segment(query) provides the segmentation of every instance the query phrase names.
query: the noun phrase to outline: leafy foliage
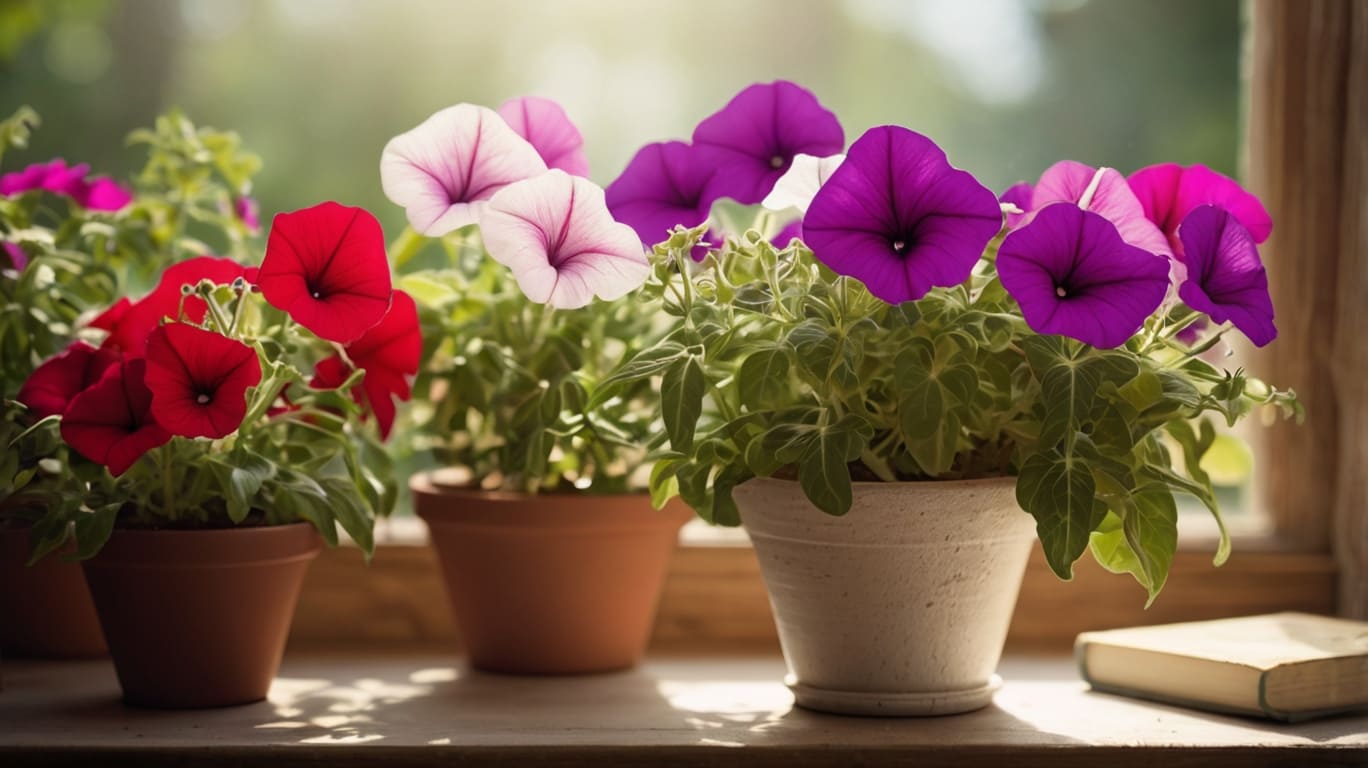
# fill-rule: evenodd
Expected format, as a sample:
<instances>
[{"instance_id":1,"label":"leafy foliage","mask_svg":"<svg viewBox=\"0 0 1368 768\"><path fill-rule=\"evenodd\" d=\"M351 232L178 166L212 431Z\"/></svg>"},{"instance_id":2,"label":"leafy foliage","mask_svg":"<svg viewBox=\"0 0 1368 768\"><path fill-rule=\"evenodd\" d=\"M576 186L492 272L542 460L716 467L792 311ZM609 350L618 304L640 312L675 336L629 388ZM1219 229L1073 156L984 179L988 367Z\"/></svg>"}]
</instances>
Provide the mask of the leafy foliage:
<instances>
[{"instance_id":1,"label":"leafy foliage","mask_svg":"<svg viewBox=\"0 0 1368 768\"><path fill-rule=\"evenodd\" d=\"M643 292L676 321L663 340L629 359L611 378L624 384L662 377L661 405L670 445L650 478L656 503L677 492L709 522L738 525L731 490L753 476L795 477L814 506L836 516L849 511L853 480L892 481L1017 475L1017 501L1034 516L1048 562L1061 579L1071 578L1073 562L1088 548L1106 568L1132 574L1153 598L1163 586L1176 544L1175 492L1194 495L1220 519L1209 480L1198 464L1215 437L1205 413L1233 423L1257 405L1270 405L1299 416L1296 399L1238 372L1219 371L1174 339L1193 316L1181 307L1153 320L1128 344L1110 351L1031 331L994 273L995 239L968 282L901 305L886 305L858 282L823 268L799 241L778 249L753 230L713 251L697 269L688 254L705 229L680 230L655 250L655 271ZM1174 469L1168 448L1174 443L1182 449L1181 471ZM1223 535L1216 562L1224 561L1230 545Z\"/></svg>"},{"instance_id":2,"label":"leafy foliage","mask_svg":"<svg viewBox=\"0 0 1368 768\"><path fill-rule=\"evenodd\" d=\"M528 301L507 269L486 255L476 229L472 226L435 241L408 236L392 247L391 258L403 268L429 243L440 243L441 254L428 254L435 267L413 271L397 283L417 300L423 329L425 363L414 386L413 422L421 427L414 444L432 451L443 464L469 470L472 485L526 492L575 490L592 493L619 493L645 487L644 465L651 442L660 435L648 415L655 409L652 374L666 374L666 386L701 393L702 368L680 364L668 371L657 360L677 362L675 341L662 344L654 317L659 309L633 295L617 301L595 301L580 309L558 310ZM665 416L665 424L678 435L691 433L698 398L676 398L677 411ZM636 365L608 375L630 357Z\"/></svg>"}]
</instances>

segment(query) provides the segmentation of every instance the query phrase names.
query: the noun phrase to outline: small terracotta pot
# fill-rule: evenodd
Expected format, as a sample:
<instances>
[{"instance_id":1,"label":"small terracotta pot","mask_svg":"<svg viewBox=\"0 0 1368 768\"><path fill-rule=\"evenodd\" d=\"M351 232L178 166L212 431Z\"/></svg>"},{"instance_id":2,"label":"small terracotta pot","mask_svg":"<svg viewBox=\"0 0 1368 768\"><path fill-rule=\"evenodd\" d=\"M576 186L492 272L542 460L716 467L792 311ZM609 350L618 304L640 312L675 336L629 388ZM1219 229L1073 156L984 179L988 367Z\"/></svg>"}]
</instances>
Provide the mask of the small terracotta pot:
<instances>
[{"instance_id":1,"label":"small terracotta pot","mask_svg":"<svg viewBox=\"0 0 1368 768\"><path fill-rule=\"evenodd\" d=\"M26 565L30 551L30 529L0 527L0 655L40 658L86 658L104 656L106 648L96 612L79 563L66 559L74 554L74 546L69 543L41 559L31 567Z\"/></svg>"},{"instance_id":2,"label":"small terracotta pot","mask_svg":"<svg viewBox=\"0 0 1368 768\"><path fill-rule=\"evenodd\" d=\"M981 480L854 484L852 509L843 517L828 516L811 505L796 482L768 479L752 480L736 488L734 496L757 555L790 674L787 681L801 707L844 714L905 716L954 714L987 706L1001 682L994 672L1000 658L1034 536L1035 520L1016 506L1013 477Z\"/></svg>"},{"instance_id":3,"label":"small terracotta pot","mask_svg":"<svg viewBox=\"0 0 1368 768\"><path fill-rule=\"evenodd\" d=\"M264 698L279 666L306 568L322 549L322 540L310 523L210 530L116 530L100 553L83 564L127 704L166 708L198 708L250 703Z\"/></svg>"},{"instance_id":4,"label":"small terracotta pot","mask_svg":"<svg viewBox=\"0 0 1368 768\"><path fill-rule=\"evenodd\" d=\"M453 611L473 666L490 671L527 674L577 674L630 668L641 660L649 640L658 599L681 526L693 516L682 504L655 511L645 495L598 496L555 494L537 496L476 491L433 484L432 472L414 476L410 483L417 513L427 524L443 570Z\"/></svg>"}]
</instances>

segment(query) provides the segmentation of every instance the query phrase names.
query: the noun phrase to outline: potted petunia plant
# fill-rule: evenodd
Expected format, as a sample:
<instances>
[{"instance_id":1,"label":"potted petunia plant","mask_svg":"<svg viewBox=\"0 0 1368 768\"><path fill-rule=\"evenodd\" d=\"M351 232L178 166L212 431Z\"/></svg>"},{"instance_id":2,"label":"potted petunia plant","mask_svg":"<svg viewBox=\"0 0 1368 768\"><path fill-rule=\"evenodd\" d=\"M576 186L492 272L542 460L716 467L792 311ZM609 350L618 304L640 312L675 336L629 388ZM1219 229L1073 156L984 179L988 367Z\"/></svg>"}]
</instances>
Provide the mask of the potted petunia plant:
<instances>
[{"instance_id":1,"label":"potted petunia plant","mask_svg":"<svg viewBox=\"0 0 1368 768\"><path fill-rule=\"evenodd\" d=\"M391 246L392 259L421 307L426 345L412 410L418 446L430 449L443 469L415 475L410 484L417 513L427 524L445 575L452 608L472 665L488 670L546 674L596 672L632 666L644 653L670 556L689 511L681 507L657 513L645 493L649 447L656 436L649 418L656 392L649 381L613 389L613 397L602 396L605 379L623 359L651 347L658 338L655 310L629 296L650 271L640 238L608 213L603 190L589 180L581 135L557 103L520 97L495 110L465 103L445 109L388 143L381 157L381 177L386 194L405 209L412 228Z\"/></svg>"},{"instance_id":2,"label":"potted petunia plant","mask_svg":"<svg viewBox=\"0 0 1368 768\"><path fill-rule=\"evenodd\" d=\"M7 310L0 317L0 394L3 399L0 437L6 451L0 465L0 653L61 657L103 654L104 642L79 565L71 562L67 528L33 525L44 514L42 493L64 483L76 482L54 422L40 422L41 410L29 407L20 389L41 361L61 351L79 336L84 314L104 308L126 289L142 286L170 263L214 248L241 254L256 225L249 193L258 158L243 151L236 135L195 126L176 112L158 119L155 128L136 132L129 141L147 150L147 163L130 183L92 175L87 164L70 165L60 158L16 168L0 175L0 292ZM11 151L25 149L39 118L31 109L22 108L0 124L0 162L16 156ZM79 504L79 494L69 494L70 503Z\"/></svg>"},{"instance_id":3,"label":"potted petunia plant","mask_svg":"<svg viewBox=\"0 0 1368 768\"><path fill-rule=\"evenodd\" d=\"M217 257L198 257L167 267L155 289L135 301L125 297L88 323L91 341L81 338L34 370L19 397L42 421L30 429L53 423L70 452L73 481L38 490L46 513L33 523L45 541L70 526L127 702L160 707L219 706L261 700L276 672L305 570L324 542L337 544L339 527L369 553L375 515L388 513L397 495L375 430L363 423L392 404L387 393L365 383L414 375L421 344L413 302L392 287L380 224L363 209L328 203L275 217L260 268Z\"/></svg>"},{"instance_id":4,"label":"potted petunia plant","mask_svg":"<svg viewBox=\"0 0 1368 768\"><path fill-rule=\"evenodd\" d=\"M1154 600L1165 581L1178 536L1175 494L1195 496L1220 518L1201 459L1215 437L1209 414L1232 424L1260 405L1298 414L1296 398L1206 359L1232 327L1261 347L1277 335L1258 246L1272 222L1256 198L1206 167L1152 166L1131 176L1066 161L997 198L926 137L896 125L871 128L839 155L839 125L811 94L787 82L750 87L695 131L692 142L644 148L608 193L616 211L655 210L642 239L654 243L655 269L643 292L674 320L665 340L625 363L615 381L662 376L661 412L670 447L656 462L651 485L658 502L676 493L713 524L745 525L760 560L799 705L833 712L893 715L942 714L984 707L1000 682L994 675L1034 533L1052 569L1064 580L1086 550L1107 569L1131 574ZM763 203L752 229L720 238L714 202L724 195L744 204ZM796 217L797 239L766 234ZM1230 549L1223 527L1217 565Z\"/></svg>"}]
</instances>

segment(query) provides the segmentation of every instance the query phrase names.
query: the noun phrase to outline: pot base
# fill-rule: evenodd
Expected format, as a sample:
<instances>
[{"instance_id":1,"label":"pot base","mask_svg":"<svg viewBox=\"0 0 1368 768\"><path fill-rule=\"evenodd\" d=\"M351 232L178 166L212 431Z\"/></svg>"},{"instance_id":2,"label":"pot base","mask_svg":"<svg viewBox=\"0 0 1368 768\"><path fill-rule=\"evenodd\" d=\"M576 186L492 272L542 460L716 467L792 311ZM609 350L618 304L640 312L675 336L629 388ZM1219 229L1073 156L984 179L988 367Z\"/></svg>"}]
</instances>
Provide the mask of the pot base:
<instances>
[{"instance_id":1,"label":"pot base","mask_svg":"<svg viewBox=\"0 0 1368 768\"><path fill-rule=\"evenodd\" d=\"M972 689L938 692L912 692L908 693L845 691L818 688L798 683L791 674L784 681L794 695L796 704L803 708L822 712L845 715L895 717L953 715L978 710L988 705L1002 685L1002 678L995 673L986 685Z\"/></svg>"}]
</instances>

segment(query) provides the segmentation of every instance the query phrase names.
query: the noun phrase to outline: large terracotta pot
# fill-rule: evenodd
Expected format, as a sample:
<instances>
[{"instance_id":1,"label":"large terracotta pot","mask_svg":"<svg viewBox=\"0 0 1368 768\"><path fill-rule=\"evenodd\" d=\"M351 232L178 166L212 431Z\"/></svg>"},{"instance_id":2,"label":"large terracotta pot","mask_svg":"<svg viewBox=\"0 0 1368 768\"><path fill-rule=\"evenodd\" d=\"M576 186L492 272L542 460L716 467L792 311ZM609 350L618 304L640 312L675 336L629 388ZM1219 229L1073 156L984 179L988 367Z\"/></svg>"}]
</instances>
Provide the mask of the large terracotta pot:
<instances>
[{"instance_id":1,"label":"large terracotta pot","mask_svg":"<svg viewBox=\"0 0 1368 768\"><path fill-rule=\"evenodd\" d=\"M126 702L136 705L169 708L198 708L250 703L264 698L279 666L305 572L323 543L310 523L277 526L206 530L116 530L100 553L83 565Z\"/></svg>"},{"instance_id":2,"label":"large terracotta pot","mask_svg":"<svg viewBox=\"0 0 1368 768\"><path fill-rule=\"evenodd\" d=\"M83 658L103 656L106 650L98 619L79 563L66 559L74 554L74 548L69 544L46 556L31 566L26 565L30 551L30 529L0 526L0 655L42 658Z\"/></svg>"},{"instance_id":3,"label":"large terracotta pot","mask_svg":"<svg viewBox=\"0 0 1368 768\"><path fill-rule=\"evenodd\" d=\"M987 706L1002 681L995 675L1033 539L1034 520L1017 506L1011 477L985 480L855 484L851 511L841 518L824 514L809 503L795 481L756 479L735 488L735 498L755 549L768 591L797 704L807 708L845 714L903 716L959 713Z\"/></svg>"},{"instance_id":4,"label":"large terracotta pot","mask_svg":"<svg viewBox=\"0 0 1368 768\"><path fill-rule=\"evenodd\" d=\"M529 674L567 674L599 672L631 667L641 660L650 636L658 600L679 530L693 514L680 504L654 511L647 496L529 495L483 492L435 484L431 473L416 475L410 482L417 513L427 524L442 566L454 615L473 666L490 671Z\"/></svg>"}]
</instances>

